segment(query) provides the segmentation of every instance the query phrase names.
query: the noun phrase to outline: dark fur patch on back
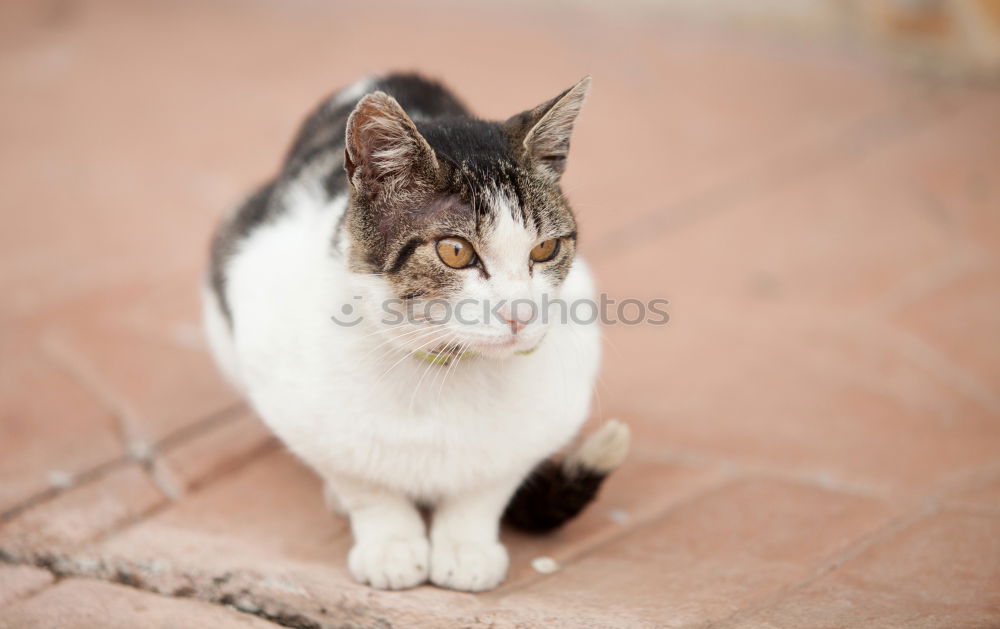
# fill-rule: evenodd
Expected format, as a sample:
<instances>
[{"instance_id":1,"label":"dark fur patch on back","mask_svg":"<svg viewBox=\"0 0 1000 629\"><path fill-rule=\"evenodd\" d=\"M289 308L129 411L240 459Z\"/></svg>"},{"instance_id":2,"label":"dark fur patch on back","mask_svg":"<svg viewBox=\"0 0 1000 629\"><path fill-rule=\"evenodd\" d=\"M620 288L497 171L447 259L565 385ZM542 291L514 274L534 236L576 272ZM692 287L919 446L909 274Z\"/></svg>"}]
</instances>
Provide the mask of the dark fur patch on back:
<instances>
[{"instance_id":1,"label":"dark fur patch on back","mask_svg":"<svg viewBox=\"0 0 1000 629\"><path fill-rule=\"evenodd\" d=\"M393 74L380 79L374 89L381 90L393 96L408 113L414 118L450 116L470 116L469 110L450 92L438 82L420 76L416 74Z\"/></svg>"},{"instance_id":2,"label":"dark fur patch on back","mask_svg":"<svg viewBox=\"0 0 1000 629\"><path fill-rule=\"evenodd\" d=\"M232 322L232 315L226 294L226 264L235 251L235 247L257 227L269 221L279 210L273 202L274 183L269 183L259 189L245 201L229 220L220 225L213 237L210 253L210 285L218 301L220 309L227 321Z\"/></svg>"}]
</instances>

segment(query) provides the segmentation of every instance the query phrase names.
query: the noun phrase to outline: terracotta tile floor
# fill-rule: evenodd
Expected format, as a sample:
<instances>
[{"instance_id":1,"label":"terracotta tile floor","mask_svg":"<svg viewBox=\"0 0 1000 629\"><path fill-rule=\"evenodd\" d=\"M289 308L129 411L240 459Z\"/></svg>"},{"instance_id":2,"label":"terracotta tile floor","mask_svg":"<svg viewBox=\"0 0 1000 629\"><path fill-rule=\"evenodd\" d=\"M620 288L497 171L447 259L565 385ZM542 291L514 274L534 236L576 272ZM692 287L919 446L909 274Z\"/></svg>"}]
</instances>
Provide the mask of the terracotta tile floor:
<instances>
[{"instance_id":1,"label":"terracotta tile floor","mask_svg":"<svg viewBox=\"0 0 1000 629\"><path fill-rule=\"evenodd\" d=\"M1000 90L930 83L892 71L865 54L792 40L776 42L632 11L621 15L543 5L339 7L319 2L115 2L0 3L0 514L0 627L455 627L1000 628ZM317 479L282 450L218 379L199 338L196 289L209 231L218 216L273 170L300 117L327 91L370 71L414 67L448 79L483 116L502 117L537 103L590 72L596 86L579 125L566 184L582 223L582 247L611 297L669 298L669 326L608 326L606 361L593 416L630 421L637 440L630 458L589 512L546 538L504 533L512 551L511 577L495 592L474 596L425 587L403 593L375 592L352 583L346 573L347 523L324 510ZM540 555L557 559L559 571L542 575L531 567Z\"/></svg>"}]
</instances>

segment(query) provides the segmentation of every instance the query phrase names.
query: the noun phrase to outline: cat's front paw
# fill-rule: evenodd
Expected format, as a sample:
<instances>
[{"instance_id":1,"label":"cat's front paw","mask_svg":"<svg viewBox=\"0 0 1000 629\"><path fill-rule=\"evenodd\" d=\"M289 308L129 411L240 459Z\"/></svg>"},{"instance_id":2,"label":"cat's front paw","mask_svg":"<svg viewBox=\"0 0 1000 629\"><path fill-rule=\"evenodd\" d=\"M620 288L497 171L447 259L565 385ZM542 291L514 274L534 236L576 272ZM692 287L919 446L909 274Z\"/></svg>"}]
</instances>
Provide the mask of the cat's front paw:
<instances>
[{"instance_id":1,"label":"cat's front paw","mask_svg":"<svg viewBox=\"0 0 1000 629\"><path fill-rule=\"evenodd\" d=\"M413 587L426 582L428 576L429 560L429 543L423 536L408 538L391 538L383 540L359 542L354 545L348 556L348 566L355 579L379 589L403 589Z\"/></svg>"},{"instance_id":2,"label":"cat's front paw","mask_svg":"<svg viewBox=\"0 0 1000 629\"><path fill-rule=\"evenodd\" d=\"M434 542L431 555L431 581L439 586L456 590L475 592L490 590L498 586L506 576L509 561L507 552L502 544L495 542L473 542L445 539L439 539Z\"/></svg>"}]
</instances>

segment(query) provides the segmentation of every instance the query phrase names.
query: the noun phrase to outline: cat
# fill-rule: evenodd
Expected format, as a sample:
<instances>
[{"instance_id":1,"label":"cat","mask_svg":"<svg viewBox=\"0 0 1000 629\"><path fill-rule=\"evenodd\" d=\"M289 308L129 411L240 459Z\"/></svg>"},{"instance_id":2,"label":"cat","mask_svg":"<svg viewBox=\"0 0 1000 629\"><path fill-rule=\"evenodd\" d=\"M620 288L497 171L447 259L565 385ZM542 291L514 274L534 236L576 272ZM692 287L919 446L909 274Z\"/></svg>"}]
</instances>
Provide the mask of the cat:
<instances>
[{"instance_id":1,"label":"cat","mask_svg":"<svg viewBox=\"0 0 1000 629\"><path fill-rule=\"evenodd\" d=\"M573 439L587 417L601 351L597 323L539 317L541 300L591 300L594 290L587 266L577 253L577 223L559 184L566 163L571 131L590 85L589 76L550 101L498 123L476 119L443 85L411 73L367 78L327 98L304 122L279 173L218 226L203 301L207 337L220 369L288 448L323 477L330 506L349 517L354 543L347 557L352 577L375 588L402 589L428 582L466 592L493 589L506 577L509 555L499 540L499 520L536 531L552 530L581 511L627 452L630 431L618 421L609 421L560 463L549 458ZM442 317L442 308L470 306L464 316ZM428 533L423 512L433 510Z\"/></svg>"}]
</instances>

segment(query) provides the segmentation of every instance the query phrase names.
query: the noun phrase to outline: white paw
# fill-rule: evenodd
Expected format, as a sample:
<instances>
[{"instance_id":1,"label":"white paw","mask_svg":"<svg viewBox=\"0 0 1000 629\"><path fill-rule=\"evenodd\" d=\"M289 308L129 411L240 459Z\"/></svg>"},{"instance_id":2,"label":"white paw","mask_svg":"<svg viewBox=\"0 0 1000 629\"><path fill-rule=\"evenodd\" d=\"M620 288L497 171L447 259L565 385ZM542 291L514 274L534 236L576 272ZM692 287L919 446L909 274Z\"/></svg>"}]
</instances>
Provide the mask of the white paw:
<instances>
[{"instance_id":1,"label":"white paw","mask_svg":"<svg viewBox=\"0 0 1000 629\"><path fill-rule=\"evenodd\" d=\"M507 552L502 544L494 542L467 542L444 539L435 541L432 549L431 562L431 581L438 586L457 590L475 592L490 590L499 585L506 576L509 561Z\"/></svg>"},{"instance_id":2,"label":"white paw","mask_svg":"<svg viewBox=\"0 0 1000 629\"><path fill-rule=\"evenodd\" d=\"M408 538L391 538L383 540L355 543L348 556L348 566L355 579L379 589L403 589L413 587L426 582L428 576L429 558L429 543L423 536Z\"/></svg>"}]
</instances>

